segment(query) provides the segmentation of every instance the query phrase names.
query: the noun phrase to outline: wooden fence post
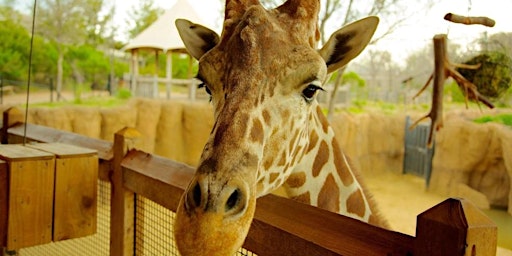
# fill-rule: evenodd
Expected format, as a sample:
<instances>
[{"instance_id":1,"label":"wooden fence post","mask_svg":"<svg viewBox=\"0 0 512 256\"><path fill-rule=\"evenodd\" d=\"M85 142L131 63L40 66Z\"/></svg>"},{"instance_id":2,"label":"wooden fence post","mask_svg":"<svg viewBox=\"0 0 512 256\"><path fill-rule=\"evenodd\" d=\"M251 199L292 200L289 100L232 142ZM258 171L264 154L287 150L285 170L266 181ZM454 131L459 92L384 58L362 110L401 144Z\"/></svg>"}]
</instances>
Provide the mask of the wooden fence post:
<instances>
[{"instance_id":1,"label":"wooden fence post","mask_svg":"<svg viewBox=\"0 0 512 256\"><path fill-rule=\"evenodd\" d=\"M19 122L23 122L24 121L23 114L19 109L15 107L11 107L3 112L3 122L1 130L1 143L4 144L8 144L8 128L15 124Z\"/></svg>"},{"instance_id":2,"label":"wooden fence post","mask_svg":"<svg viewBox=\"0 0 512 256\"><path fill-rule=\"evenodd\" d=\"M114 154L113 161L113 169L110 176L112 188L111 193L110 250L110 255L124 255L122 256L134 255L134 206L134 193L124 188L121 163L128 149L133 148L136 138L140 137L140 133L133 128L125 128L115 133L113 150Z\"/></svg>"},{"instance_id":3,"label":"wooden fence post","mask_svg":"<svg viewBox=\"0 0 512 256\"><path fill-rule=\"evenodd\" d=\"M468 200L450 198L417 216L417 224L414 256L448 255L481 256L496 255L497 241L497 226L491 220L472 204Z\"/></svg>"}]
</instances>

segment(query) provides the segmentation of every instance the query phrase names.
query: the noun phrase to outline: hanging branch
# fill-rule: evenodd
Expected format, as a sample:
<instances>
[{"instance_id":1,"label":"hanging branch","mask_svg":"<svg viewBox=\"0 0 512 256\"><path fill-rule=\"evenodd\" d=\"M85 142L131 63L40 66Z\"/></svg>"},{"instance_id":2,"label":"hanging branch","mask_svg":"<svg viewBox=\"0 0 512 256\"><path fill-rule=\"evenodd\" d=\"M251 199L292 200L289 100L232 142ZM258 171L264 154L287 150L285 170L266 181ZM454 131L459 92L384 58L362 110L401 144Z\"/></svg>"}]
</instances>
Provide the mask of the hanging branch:
<instances>
[{"instance_id":1,"label":"hanging branch","mask_svg":"<svg viewBox=\"0 0 512 256\"><path fill-rule=\"evenodd\" d=\"M445 67L446 51L446 35L435 35L433 41L434 39L434 56L435 68L434 72L430 77L427 82L423 87L414 97L415 98L422 92L423 92L430 83L430 81L434 80L433 87L432 102L430 111L428 114L421 118L411 125L410 129L413 129L418 123L427 118L431 118L431 123L427 145L431 148L434 134L434 128L437 132L443 125L442 115L443 103L443 87L446 77Z\"/></svg>"},{"instance_id":2,"label":"hanging branch","mask_svg":"<svg viewBox=\"0 0 512 256\"><path fill-rule=\"evenodd\" d=\"M451 22L463 24L467 25L478 24L483 25L489 27L494 27L495 23L496 22L492 19L487 17L482 16L478 17L467 16L463 16L451 13L447 13L444 17L444 19Z\"/></svg>"},{"instance_id":3,"label":"hanging branch","mask_svg":"<svg viewBox=\"0 0 512 256\"><path fill-rule=\"evenodd\" d=\"M434 129L436 131L443 127L442 111L443 107L443 89L446 78L450 77L454 79L454 80L465 93L465 97L466 109L468 106L468 101L473 100L478 103L481 102L490 108L494 108L494 105L487 99L479 93L476 86L461 75L455 68L476 69L480 68L480 64L476 65L456 64L449 61L446 54L446 35L443 34L434 36L434 47L435 69L433 74L429 78L427 82L413 98L414 99L420 95L428 86L433 79L433 88L431 109L428 114L421 118L411 125L410 129L413 129L418 123L427 118L431 119L431 124L428 141L428 146L431 148L434 136Z\"/></svg>"},{"instance_id":4,"label":"hanging branch","mask_svg":"<svg viewBox=\"0 0 512 256\"><path fill-rule=\"evenodd\" d=\"M468 101L471 100L476 101L477 103L481 102L491 109L495 107L489 100L479 93L476 85L469 81L460 74L455 68L477 69L481 66L480 64L476 65L472 65L454 64L446 62L449 64L445 66L446 70L446 77L452 77L462 90L464 88L465 96L465 100L466 108L468 108Z\"/></svg>"}]
</instances>

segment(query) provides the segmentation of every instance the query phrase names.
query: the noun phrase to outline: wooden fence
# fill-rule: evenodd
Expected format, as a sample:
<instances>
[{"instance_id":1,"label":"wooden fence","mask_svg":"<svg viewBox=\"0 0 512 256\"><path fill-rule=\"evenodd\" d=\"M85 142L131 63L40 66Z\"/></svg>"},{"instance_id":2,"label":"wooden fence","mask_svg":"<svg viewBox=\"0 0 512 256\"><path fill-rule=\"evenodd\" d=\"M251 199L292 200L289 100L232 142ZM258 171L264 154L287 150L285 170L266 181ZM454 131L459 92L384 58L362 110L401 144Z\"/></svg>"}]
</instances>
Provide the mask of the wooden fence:
<instances>
[{"instance_id":1,"label":"wooden fence","mask_svg":"<svg viewBox=\"0 0 512 256\"><path fill-rule=\"evenodd\" d=\"M273 195L269 195L258 199L255 217L244 246L248 250L258 255L495 255L497 245L497 226L470 203L461 199L449 199L419 215L417 219L416 237L380 228L343 216ZM176 210L180 197L194 172L193 168L174 161L133 149L134 141L139 136L136 130L129 128L123 129L115 134L113 143L41 126L21 123L22 114L16 108L4 112L2 131L2 143L21 143L26 128L26 141L59 142L98 150L99 166L99 178L112 183L111 206L110 255L134 255L135 242L134 221L135 217L134 194L141 195L172 211Z\"/></svg>"}]
</instances>

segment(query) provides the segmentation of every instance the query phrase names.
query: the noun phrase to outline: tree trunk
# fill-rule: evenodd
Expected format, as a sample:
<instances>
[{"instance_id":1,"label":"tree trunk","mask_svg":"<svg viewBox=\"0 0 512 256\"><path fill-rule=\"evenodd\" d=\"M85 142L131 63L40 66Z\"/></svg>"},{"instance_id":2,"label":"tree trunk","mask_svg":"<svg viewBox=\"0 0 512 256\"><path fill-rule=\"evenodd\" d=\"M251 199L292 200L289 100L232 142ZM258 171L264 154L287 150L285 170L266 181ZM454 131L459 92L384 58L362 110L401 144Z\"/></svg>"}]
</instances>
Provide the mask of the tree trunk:
<instances>
[{"instance_id":1,"label":"tree trunk","mask_svg":"<svg viewBox=\"0 0 512 256\"><path fill-rule=\"evenodd\" d=\"M62 99L61 90L62 92L63 76L63 64L64 54L62 50L60 49L58 52L57 71L57 76L56 83L57 81L56 87L57 97L57 101L59 101Z\"/></svg>"},{"instance_id":2,"label":"tree trunk","mask_svg":"<svg viewBox=\"0 0 512 256\"><path fill-rule=\"evenodd\" d=\"M335 81L333 91L332 91L330 96L328 105L327 116L328 120L330 120L334 111L334 106L335 100L339 85L341 84L343 74L345 70L345 66L337 71L337 77Z\"/></svg>"}]
</instances>

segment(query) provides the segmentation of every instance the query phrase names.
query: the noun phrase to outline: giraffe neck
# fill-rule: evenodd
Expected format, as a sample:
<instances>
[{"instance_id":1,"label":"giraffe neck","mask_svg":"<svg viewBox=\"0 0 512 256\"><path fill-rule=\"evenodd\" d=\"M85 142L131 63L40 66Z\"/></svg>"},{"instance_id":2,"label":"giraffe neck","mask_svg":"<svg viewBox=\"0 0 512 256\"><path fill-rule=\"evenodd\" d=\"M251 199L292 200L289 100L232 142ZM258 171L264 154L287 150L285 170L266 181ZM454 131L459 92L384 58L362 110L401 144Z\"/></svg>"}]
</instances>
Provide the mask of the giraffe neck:
<instances>
[{"instance_id":1,"label":"giraffe neck","mask_svg":"<svg viewBox=\"0 0 512 256\"><path fill-rule=\"evenodd\" d=\"M284 186L289 197L299 201L377 225L386 226L385 220L382 220L376 211L375 203L366 189L361 177L352 168L350 161L341 149L337 141L333 130L328 123L319 106L317 106L315 112L311 114L310 120L311 124L309 131L309 143L300 162L296 166Z\"/></svg>"}]
</instances>

